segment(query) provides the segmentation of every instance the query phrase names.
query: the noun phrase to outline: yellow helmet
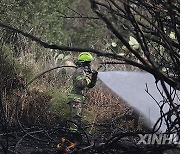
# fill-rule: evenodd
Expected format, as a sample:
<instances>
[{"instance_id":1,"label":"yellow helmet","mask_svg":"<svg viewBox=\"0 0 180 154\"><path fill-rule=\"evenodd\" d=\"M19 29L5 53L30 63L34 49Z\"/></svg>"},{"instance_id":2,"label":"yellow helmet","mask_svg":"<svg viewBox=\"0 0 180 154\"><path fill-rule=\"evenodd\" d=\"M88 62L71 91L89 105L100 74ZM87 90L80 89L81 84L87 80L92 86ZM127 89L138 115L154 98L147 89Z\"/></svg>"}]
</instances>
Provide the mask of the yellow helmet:
<instances>
[{"instance_id":1,"label":"yellow helmet","mask_svg":"<svg viewBox=\"0 0 180 154\"><path fill-rule=\"evenodd\" d=\"M91 62L93 58L94 57L90 54L92 53L86 52L81 52L78 56L78 61L81 62Z\"/></svg>"}]
</instances>

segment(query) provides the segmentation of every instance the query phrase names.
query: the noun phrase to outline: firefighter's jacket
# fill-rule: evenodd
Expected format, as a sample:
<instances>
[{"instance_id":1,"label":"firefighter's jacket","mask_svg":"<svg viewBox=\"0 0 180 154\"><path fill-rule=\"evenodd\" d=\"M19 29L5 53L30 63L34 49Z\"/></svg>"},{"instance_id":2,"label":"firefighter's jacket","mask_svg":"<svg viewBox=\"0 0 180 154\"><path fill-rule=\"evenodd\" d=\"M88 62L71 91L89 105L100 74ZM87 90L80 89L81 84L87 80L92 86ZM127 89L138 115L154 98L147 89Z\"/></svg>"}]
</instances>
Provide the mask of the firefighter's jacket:
<instances>
[{"instance_id":1,"label":"firefighter's jacket","mask_svg":"<svg viewBox=\"0 0 180 154\"><path fill-rule=\"evenodd\" d=\"M85 95L88 89L94 87L96 83L97 79L97 72L92 73L84 72L86 71L82 68L84 67L80 67L78 68L77 68L72 77L72 81L71 84L69 88L68 101L69 102L75 100L73 101L84 102L85 100Z\"/></svg>"}]
</instances>

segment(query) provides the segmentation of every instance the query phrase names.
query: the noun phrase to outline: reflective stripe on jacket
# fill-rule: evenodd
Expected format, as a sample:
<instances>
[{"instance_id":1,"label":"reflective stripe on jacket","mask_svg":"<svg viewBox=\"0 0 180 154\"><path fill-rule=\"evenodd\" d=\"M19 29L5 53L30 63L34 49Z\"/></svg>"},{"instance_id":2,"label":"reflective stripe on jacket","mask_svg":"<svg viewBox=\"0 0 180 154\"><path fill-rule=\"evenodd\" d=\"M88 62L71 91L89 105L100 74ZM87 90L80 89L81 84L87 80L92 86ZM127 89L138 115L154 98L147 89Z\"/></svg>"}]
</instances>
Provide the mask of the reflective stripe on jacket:
<instances>
[{"instance_id":1,"label":"reflective stripe on jacket","mask_svg":"<svg viewBox=\"0 0 180 154\"><path fill-rule=\"evenodd\" d=\"M77 68L73 75L71 85L69 86L69 90L68 99L69 101L74 100L81 100L82 102L86 100L85 99L84 94L85 94L88 87L88 84L92 83L91 82L91 80L89 76L87 75L82 67L78 67L80 68Z\"/></svg>"},{"instance_id":2,"label":"reflective stripe on jacket","mask_svg":"<svg viewBox=\"0 0 180 154\"><path fill-rule=\"evenodd\" d=\"M73 94L68 94L68 102L73 101L80 102L84 102L85 101L85 97L83 95Z\"/></svg>"},{"instance_id":3,"label":"reflective stripe on jacket","mask_svg":"<svg viewBox=\"0 0 180 154\"><path fill-rule=\"evenodd\" d=\"M82 67L78 68L77 68L73 75L72 80L72 84L71 88L70 93L83 95L85 90L86 90L87 86L88 85L90 81L89 76L88 78L85 72Z\"/></svg>"}]
</instances>

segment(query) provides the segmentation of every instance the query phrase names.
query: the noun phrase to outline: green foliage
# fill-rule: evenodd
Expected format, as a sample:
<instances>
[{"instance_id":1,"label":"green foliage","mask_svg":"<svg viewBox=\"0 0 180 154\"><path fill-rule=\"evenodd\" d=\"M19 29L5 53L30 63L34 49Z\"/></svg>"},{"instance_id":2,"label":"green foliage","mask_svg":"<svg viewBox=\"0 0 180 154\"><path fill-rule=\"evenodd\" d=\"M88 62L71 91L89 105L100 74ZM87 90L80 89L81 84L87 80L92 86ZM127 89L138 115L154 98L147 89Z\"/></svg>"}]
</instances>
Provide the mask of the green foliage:
<instances>
[{"instance_id":1,"label":"green foliage","mask_svg":"<svg viewBox=\"0 0 180 154\"><path fill-rule=\"evenodd\" d=\"M27 79L27 81L31 79L34 75L36 72L34 71L36 70L31 67L33 66L27 63L22 63L19 59L17 60L13 55L13 51L14 51L12 46L8 45L4 46L2 46L0 53L1 57L0 55L0 71L2 75L3 73L4 78L8 79L8 77L15 75L15 74L20 75L25 78Z\"/></svg>"},{"instance_id":2,"label":"green foliage","mask_svg":"<svg viewBox=\"0 0 180 154\"><path fill-rule=\"evenodd\" d=\"M29 64L27 64L19 63L17 60L15 64L15 65L17 73L24 77L27 81L28 83L35 75L36 74L37 74L35 67L37 67L35 65L33 66Z\"/></svg>"},{"instance_id":3,"label":"green foliage","mask_svg":"<svg viewBox=\"0 0 180 154\"><path fill-rule=\"evenodd\" d=\"M105 36L107 31L105 27L100 20L80 18L73 18L74 17L80 17L79 13L83 16L94 16L87 1L81 0L76 1L70 0L65 0L61 1L57 0L30 0L24 3L24 0L0 0L0 22L22 30L36 36L42 40L54 44L81 47L92 47L99 48L104 47L108 39ZM53 53L64 54L65 58L69 52L56 51L44 48L24 37L14 32L4 29L0 29L0 38L4 49L0 61L1 74L10 76L13 74L21 75L27 82L37 75L50 67L54 67L57 63L55 63L56 59L53 57L60 57L57 55L53 55ZM56 81L57 72L55 71L48 76L47 74L37 81L37 84L31 84L30 90L34 88L44 90L48 85L50 90L50 96L52 96L51 103L49 110L50 113L61 118L67 118L69 115L69 107L66 103L66 94L61 91L66 91L67 81L61 81L62 78L57 77L60 82L65 85L61 85L60 89L55 88L59 84L53 81ZM63 62L63 59L58 60ZM66 18L67 16L72 18ZM107 39L105 42L104 39Z\"/></svg>"},{"instance_id":4,"label":"green foliage","mask_svg":"<svg viewBox=\"0 0 180 154\"><path fill-rule=\"evenodd\" d=\"M0 53L0 78L1 84L0 88L6 88L7 84L8 84L7 81L10 81L13 77L14 79L14 77L16 73L14 65L13 59L11 55L4 52L6 49L8 52L8 48L5 49L1 48ZM9 91L9 88L8 89Z\"/></svg>"},{"instance_id":5,"label":"green foliage","mask_svg":"<svg viewBox=\"0 0 180 154\"><path fill-rule=\"evenodd\" d=\"M50 102L49 111L50 113L62 119L66 119L69 118L70 114L69 104L68 106L67 101L67 95L64 93L60 91L62 90L56 89L54 88L51 92L49 91L52 95L51 104Z\"/></svg>"},{"instance_id":6,"label":"green foliage","mask_svg":"<svg viewBox=\"0 0 180 154\"><path fill-rule=\"evenodd\" d=\"M68 45L71 43L76 46L80 45L83 46L90 46L90 43L94 43L100 40L104 36L104 32L105 28L101 22L97 20L92 20L77 18L64 18L65 16L76 17L80 15L75 12L80 12L84 16L94 16L90 9L90 6L88 6L88 2L82 1L75 1L65 0L61 1L55 0L49 0L37 1L31 0L24 4L22 1L4 1L4 0L0 2L1 7L0 8L0 21L7 24L20 28L24 31L32 33L34 35L39 37L48 42L58 44Z\"/></svg>"},{"instance_id":7,"label":"green foliage","mask_svg":"<svg viewBox=\"0 0 180 154\"><path fill-rule=\"evenodd\" d=\"M20 29L33 35L38 37L44 41L51 43L49 44L69 45L67 46L93 47L100 48L104 46L104 30L106 29L102 22L98 20L93 20L82 18L72 18L81 16L76 12L78 12L83 16L94 16L87 1L79 0L78 1L68 0L59 1L57 0L42 0L40 1L30 0L26 3L22 0L11 0L2 0L0 3L0 22ZM18 59L14 59L15 63L17 63L17 68L18 72L22 74L26 79L28 81L36 74L49 67L52 67L56 65L55 61L58 60L54 58L53 53L61 54L61 51L57 51L46 49L27 39L18 34L8 30L4 29L0 29L0 33L2 42L6 45L10 45L14 49L11 49L13 55ZM66 52L65 55L69 54L69 52Z\"/></svg>"}]
</instances>

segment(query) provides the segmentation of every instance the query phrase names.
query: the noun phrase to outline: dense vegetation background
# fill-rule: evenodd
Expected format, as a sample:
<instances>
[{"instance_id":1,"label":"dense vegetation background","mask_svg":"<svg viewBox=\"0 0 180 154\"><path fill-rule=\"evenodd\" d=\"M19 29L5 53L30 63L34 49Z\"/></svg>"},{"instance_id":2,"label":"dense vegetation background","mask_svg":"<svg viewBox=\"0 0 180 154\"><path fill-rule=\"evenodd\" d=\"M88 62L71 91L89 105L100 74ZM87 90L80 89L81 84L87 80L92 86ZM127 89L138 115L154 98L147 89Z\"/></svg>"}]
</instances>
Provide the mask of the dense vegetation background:
<instances>
[{"instance_id":1,"label":"dense vegetation background","mask_svg":"<svg viewBox=\"0 0 180 154\"><path fill-rule=\"evenodd\" d=\"M20 118L27 124L34 124L52 121L57 118L63 121L69 119L69 109L66 103L66 93L67 93L71 75L73 68L55 70L42 76L41 78L34 82L26 90L25 88L26 84L37 75L42 72L56 66L67 65L71 65L76 59L78 53L68 52L57 50L46 49L36 43L31 41L27 38L13 31L6 29L0 29L1 37L1 54L0 59L1 89L1 96L3 101L5 117L10 126L11 125L17 124L16 116L16 106L19 102L18 112L20 112ZM99 49L101 48L110 50L112 40L111 36L104 25L94 15L90 9L90 5L88 2L79 0L80 1L48 1L50 0L36 1L31 0L26 3L23 1L1 1L0 14L2 23L21 29L38 37L47 42L60 45L88 47L95 47ZM97 59L94 63L97 70ZM92 117L90 120L94 120ZM86 120L90 117L89 115Z\"/></svg>"},{"instance_id":2,"label":"dense vegetation background","mask_svg":"<svg viewBox=\"0 0 180 154\"><path fill-rule=\"evenodd\" d=\"M0 32L0 87L1 101L0 106L1 120L1 125L17 126L21 123L29 126L36 125L60 123L69 118L69 109L66 103L68 87L70 81L73 68L67 68L57 69L45 74L27 86L30 81L40 73L53 67L64 65L73 65L79 51L72 52L69 50L64 50L45 48L27 37L21 35L18 31L3 27L2 24L21 30L50 44L55 44L72 48L83 48L93 52L95 59L93 63L93 68L100 71L111 70L143 70L153 74L157 82L160 81L163 86L164 81L174 88L179 90L179 43L180 39L179 30L179 6L178 1L163 1L158 2L152 0L148 1L114 1L110 0L106 1L62 0L64 1L52 0L31 0L27 1L21 0L0 0L0 21L1 25ZM87 98L87 107L85 111L85 117L84 121L89 123L111 119L115 115L128 113L132 114L132 110L125 105L122 100L111 93L99 82L96 87L88 92ZM163 99L162 101L170 104L171 109L170 114L164 113L164 119L168 114L170 118L174 112L177 118L174 125L171 118L167 120L170 125L169 131L174 129L179 130L179 128L173 127L178 123L179 119L177 107L173 103L173 96L167 92L167 99ZM108 104L111 107L104 107ZM171 8L175 9L172 12ZM97 110L99 114L97 117Z\"/></svg>"}]
</instances>

